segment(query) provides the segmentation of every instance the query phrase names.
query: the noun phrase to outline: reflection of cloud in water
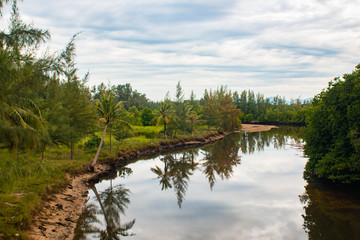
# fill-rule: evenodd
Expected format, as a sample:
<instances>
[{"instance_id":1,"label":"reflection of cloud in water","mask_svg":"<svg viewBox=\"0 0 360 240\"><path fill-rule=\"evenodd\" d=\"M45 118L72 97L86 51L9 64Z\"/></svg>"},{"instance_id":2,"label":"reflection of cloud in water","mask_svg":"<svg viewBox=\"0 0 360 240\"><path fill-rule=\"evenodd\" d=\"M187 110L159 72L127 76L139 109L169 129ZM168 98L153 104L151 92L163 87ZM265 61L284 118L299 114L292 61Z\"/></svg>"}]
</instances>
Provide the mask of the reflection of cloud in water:
<instances>
[{"instance_id":1,"label":"reflection of cloud in water","mask_svg":"<svg viewBox=\"0 0 360 240\"><path fill-rule=\"evenodd\" d=\"M223 141L204 147L198 153L193 161L189 152L179 153L169 158L159 157L154 160L140 161L130 165L134 173L128 177L114 179L113 184L124 184L132 192L131 199L124 222L136 218L136 223L132 229L136 235L133 239L211 239L306 239L306 234L302 228L303 220L301 216L304 212L298 196L304 192L304 182L302 178L302 172L306 161L299 153L298 143L294 144L290 137L282 137L279 133L274 137L278 130L269 133L248 135L234 135L227 139L232 141ZM178 206L179 200L174 184L175 177L182 177L188 184L181 203L181 210ZM173 186L162 190L161 180L167 170L169 179ZM252 140L247 143L242 143L239 139ZM156 172L150 170L156 167L160 171ZM192 168L194 162L199 164ZM272 141L277 141L275 146Z\"/></svg>"},{"instance_id":2,"label":"reflection of cloud in water","mask_svg":"<svg viewBox=\"0 0 360 240\"><path fill-rule=\"evenodd\" d=\"M181 210L174 212L173 210L174 206L169 206L168 201L151 202L148 206L152 208L161 210L161 216L156 216L157 218L156 222L152 222L150 219L142 224L142 229L147 236L144 236L137 231L137 236L141 239L215 239L216 233L232 227L237 224L238 218L230 206L228 206L222 202L212 201L187 200L185 205ZM152 229L161 229L161 233L158 237L155 232L154 234Z\"/></svg>"},{"instance_id":3,"label":"reflection of cloud in water","mask_svg":"<svg viewBox=\"0 0 360 240\"><path fill-rule=\"evenodd\" d=\"M299 226L303 222L295 219L291 219L293 212L289 212L290 206L285 207L281 206L276 207L256 205L255 207L248 204L242 204L235 212L233 207L225 205L221 202L205 201L189 201L187 205L191 207L185 207L181 210L181 214L175 216L173 212L166 212L165 201L152 205L152 207L160 208L162 212L162 217L155 222L148 221L142 224L142 228L140 232L135 228L138 239L206 239L210 240L215 239L305 239L305 234ZM161 229L160 237L153 232L153 229ZM284 219L284 221L277 221L278 217Z\"/></svg>"}]
</instances>

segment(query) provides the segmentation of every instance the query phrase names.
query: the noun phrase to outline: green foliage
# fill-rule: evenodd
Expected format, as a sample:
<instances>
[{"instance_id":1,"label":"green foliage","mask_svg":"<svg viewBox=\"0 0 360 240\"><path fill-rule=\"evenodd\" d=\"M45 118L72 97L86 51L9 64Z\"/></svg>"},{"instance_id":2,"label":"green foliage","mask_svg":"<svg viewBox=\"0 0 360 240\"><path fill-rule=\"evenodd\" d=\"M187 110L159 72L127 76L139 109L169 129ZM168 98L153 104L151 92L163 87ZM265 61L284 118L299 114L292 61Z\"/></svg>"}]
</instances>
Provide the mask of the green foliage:
<instances>
[{"instance_id":1,"label":"green foliage","mask_svg":"<svg viewBox=\"0 0 360 240\"><path fill-rule=\"evenodd\" d=\"M246 114L243 119L245 122L249 122L253 120L254 119L252 113L248 113L250 114Z\"/></svg>"},{"instance_id":2,"label":"green foliage","mask_svg":"<svg viewBox=\"0 0 360 240\"><path fill-rule=\"evenodd\" d=\"M195 128L198 123L202 122L201 117L201 115L200 115L194 110L187 112L187 121L190 125L190 131L192 135L193 133Z\"/></svg>"},{"instance_id":3,"label":"green foliage","mask_svg":"<svg viewBox=\"0 0 360 240\"><path fill-rule=\"evenodd\" d=\"M114 119L118 119L119 115L119 113L121 110L121 102L118 102L115 98L113 92L109 90L105 90L107 91L102 92L100 98L101 99L97 99L96 104L96 109L98 110L99 116L99 122L103 122L104 124L104 128L101 140L99 145L95 156L91 164L92 169L96 164L102 148L108 125L110 124L110 134L111 132L111 123ZM110 138L110 152L111 150L111 136ZM122 121L128 124L129 125L130 124L124 121Z\"/></svg>"},{"instance_id":4,"label":"green foliage","mask_svg":"<svg viewBox=\"0 0 360 240\"><path fill-rule=\"evenodd\" d=\"M121 119L131 124L132 125L140 126L142 125L141 112L135 107L137 106L133 106L128 109L130 110L122 110L120 114Z\"/></svg>"},{"instance_id":5,"label":"green foliage","mask_svg":"<svg viewBox=\"0 0 360 240\"><path fill-rule=\"evenodd\" d=\"M40 144L41 139L45 138L46 132L44 127L45 123L37 103L40 98L41 87L47 79L46 71L43 70L48 68L46 58L36 58L36 48L50 36L47 31L34 28L30 25L23 23L20 18L15 4L14 4L8 32L1 31L0 34L0 129L0 143L4 143L9 148L16 151L20 149L36 149Z\"/></svg>"},{"instance_id":6,"label":"green foliage","mask_svg":"<svg viewBox=\"0 0 360 240\"><path fill-rule=\"evenodd\" d=\"M44 109L50 124L49 127L49 133L53 141L54 142L64 144L70 146L71 152L71 158L73 158L75 144L92 131L95 125L95 111L91 96L89 89L85 86L88 76L87 74L83 79L78 79L76 65L74 61L75 53L75 48L74 43L76 35L75 34L60 56L59 63L61 67L61 74L60 76L53 76L46 86L45 96L49 100L44 102ZM61 75L64 76L64 80L58 80Z\"/></svg>"},{"instance_id":7,"label":"green foliage","mask_svg":"<svg viewBox=\"0 0 360 240\"><path fill-rule=\"evenodd\" d=\"M31 221L33 212L38 208L42 197L58 189L66 184L66 178L64 172L60 169L48 164L41 163L40 160L32 155L19 155L18 157L12 153L2 150L0 153L1 154L0 163L0 233L5 234L5 239L12 239L15 233L17 233L24 237L23 231L27 230Z\"/></svg>"},{"instance_id":8,"label":"green foliage","mask_svg":"<svg viewBox=\"0 0 360 240\"><path fill-rule=\"evenodd\" d=\"M154 121L153 121L155 117L155 115L153 111L154 110L152 110L147 107L145 107L141 112L141 121L143 126L150 126L154 125Z\"/></svg>"},{"instance_id":9,"label":"green foliage","mask_svg":"<svg viewBox=\"0 0 360 240\"><path fill-rule=\"evenodd\" d=\"M233 104L233 99L232 95L230 91L228 91L226 87L221 86L221 87L214 91L210 90L209 92L205 91L203 102L203 117L208 126L218 127L222 131L233 131L241 126L240 118L242 114L241 110L237 109L236 105Z\"/></svg>"},{"instance_id":10,"label":"green foliage","mask_svg":"<svg viewBox=\"0 0 360 240\"><path fill-rule=\"evenodd\" d=\"M248 90L248 91L243 90L240 94L236 91L234 92L233 97L233 101L236 106L244 113L241 120L245 122L257 121L265 123L292 123L301 125L305 124L306 111L309 106L309 102L301 102L300 99L292 100L289 105L284 98L277 96L270 98L265 99L263 94L258 93L256 94L252 91Z\"/></svg>"},{"instance_id":11,"label":"green foliage","mask_svg":"<svg viewBox=\"0 0 360 240\"><path fill-rule=\"evenodd\" d=\"M134 126L133 128L136 135L139 136L144 136L149 139L155 139L159 138L160 133L162 129L162 127L150 126L146 126L142 127L138 126Z\"/></svg>"},{"instance_id":12,"label":"green foliage","mask_svg":"<svg viewBox=\"0 0 360 240\"><path fill-rule=\"evenodd\" d=\"M137 90L133 90L131 84L128 83L124 84L120 84L116 86L106 87L102 82L101 84L92 88L92 91L94 95L94 99L100 99L101 93L105 91L111 91L118 102L122 102L124 106L125 109L128 110L132 107L135 107L140 110L147 106L149 101L148 100L144 94L137 92Z\"/></svg>"},{"instance_id":13,"label":"green foliage","mask_svg":"<svg viewBox=\"0 0 360 240\"><path fill-rule=\"evenodd\" d=\"M196 96L193 91L191 91L190 98L187 102L190 106L193 111L199 112L200 110L200 101L196 99Z\"/></svg>"},{"instance_id":14,"label":"green foliage","mask_svg":"<svg viewBox=\"0 0 360 240\"><path fill-rule=\"evenodd\" d=\"M337 78L329 83L329 87L317 96L314 101L312 108L308 111L307 124L305 152L310 158L306 166L306 170L310 173L322 178L326 178L345 183L360 181L360 154L359 149L360 111L360 66L359 64L351 74L344 74L343 79Z\"/></svg>"},{"instance_id":15,"label":"green foliage","mask_svg":"<svg viewBox=\"0 0 360 240\"><path fill-rule=\"evenodd\" d=\"M87 150L91 150L96 149L99 145L101 141L101 138L96 135L93 135L91 138L84 143L84 149Z\"/></svg>"},{"instance_id":16,"label":"green foliage","mask_svg":"<svg viewBox=\"0 0 360 240\"><path fill-rule=\"evenodd\" d=\"M187 115L190 110L190 106L185 102L184 101L184 94L179 81L176 87L176 88L176 91L175 100L172 104L173 113L172 117L172 121L169 122L169 127L168 131L174 136L176 136L177 131L183 132L189 132L190 126L189 128L189 124L187 121Z\"/></svg>"},{"instance_id":17,"label":"green foliage","mask_svg":"<svg viewBox=\"0 0 360 240\"><path fill-rule=\"evenodd\" d=\"M163 124L164 128L164 134L165 138L167 136L167 132L166 128L168 124L169 123L172 116L172 106L165 101L163 102L162 102L160 107L156 114L157 120L157 125L161 124L159 123Z\"/></svg>"},{"instance_id":18,"label":"green foliage","mask_svg":"<svg viewBox=\"0 0 360 240\"><path fill-rule=\"evenodd\" d=\"M109 90L108 90L101 93L100 100L96 100L96 108L100 116L99 121L104 122L102 123L107 124L115 118L116 118L121 109L121 102L118 102L115 98L114 93Z\"/></svg>"},{"instance_id":19,"label":"green foliage","mask_svg":"<svg viewBox=\"0 0 360 240\"><path fill-rule=\"evenodd\" d=\"M114 134L115 138L117 141L121 141L122 140L133 136L133 130L131 126L127 123L123 121L119 121L115 123L114 130Z\"/></svg>"}]
</instances>

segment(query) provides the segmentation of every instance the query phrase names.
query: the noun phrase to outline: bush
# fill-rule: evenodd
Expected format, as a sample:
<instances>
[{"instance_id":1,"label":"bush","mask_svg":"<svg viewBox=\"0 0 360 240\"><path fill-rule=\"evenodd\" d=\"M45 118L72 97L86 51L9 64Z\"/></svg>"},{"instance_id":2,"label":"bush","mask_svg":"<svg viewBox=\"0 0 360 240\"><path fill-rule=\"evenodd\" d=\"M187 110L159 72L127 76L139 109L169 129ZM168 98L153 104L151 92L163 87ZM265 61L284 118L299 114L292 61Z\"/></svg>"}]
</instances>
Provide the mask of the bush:
<instances>
[{"instance_id":1,"label":"bush","mask_svg":"<svg viewBox=\"0 0 360 240\"><path fill-rule=\"evenodd\" d=\"M117 141L122 141L122 140L133 136L133 131L132 127L128 124L124 122L120 121L120 122L115 123L114 130L114 136Z\"/></svg>"},{"instance_id":2,"label":"bush","mask_svg":"<svg viewBox=\"0 0 360 240\"><path fill-rule=\"evenodd\" d=\"M145 136L147 138L151 139L155 139L159 137L160 129L161 131L162 127L148 126L144 127L134 127L134 131L135 130L137 136Z\"/></svg>"},{"instance_id":3,"label":"bush","mask_svg":"<svg viewBox=\"0 0 360 240\"><path fill-rule=\"evenodd\" d=\"M143 126L149 126L154 125L155 120L154 122L153 120L155 117L155 115L152 110L147 107L146 107L142 110L141 115L141 119Z\"/></svg>"},{"instance_id":4,"label":"bush","mask_svg":"<svg viewBox=\"0 0 360 240\"><path fill-rule=\"evenodd\" d=\"M101 141L101 138L95 135L93 135L89 140L84 143L84 149L87 150L92 150L98 147Z\"/></svg>"}]
</instances>

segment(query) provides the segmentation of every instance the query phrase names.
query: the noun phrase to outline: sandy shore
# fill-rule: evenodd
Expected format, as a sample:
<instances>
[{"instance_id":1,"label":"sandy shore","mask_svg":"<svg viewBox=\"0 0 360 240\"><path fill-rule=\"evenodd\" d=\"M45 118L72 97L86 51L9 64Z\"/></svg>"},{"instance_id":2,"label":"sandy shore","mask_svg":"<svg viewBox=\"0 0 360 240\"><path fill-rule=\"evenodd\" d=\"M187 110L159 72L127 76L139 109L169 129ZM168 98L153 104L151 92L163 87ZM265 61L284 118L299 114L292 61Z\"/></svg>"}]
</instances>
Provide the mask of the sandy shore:
<instances>
[{"instance_id":1,"label":"sandy shore","mask_svg":"<svg viewBox=\"0 0 360 240\"><path fill-rule=\"evenodd\" d=\"M81 213L83 205L87 197L89 186L87 182L98 174L107 170L110 166L102 165L98 165L94 173L87 173L75 176L67 176L69 180L69 184L61 193L55 194L52 196L50 201L44 202L41 211L37 213L33 219L33 223L28 233L29 237L34 240L53 239L63 240L66 239L73 239L74 231L78 219Z\"/></svg>"},{"instance_id":2,"label":"sandy shore","mask_svg":"<svg viewBox=\"0 0 360 240\"><path fill-rule=\"evenodd\" d=\"M36 215L33 219L33 223L28 233L29 237L35 240L42 240L49 239L56 240L73 239L76 223L81 213L83 205L87 197L89 186L89 180L103 174L110 169L110 165L100 165L95 168L95 173L86 173L75 176L68 176L69 184L62 192L51 196L51 200L43 203L43 207ZM228 134L220 134L216 136L211 136L203 141L196 141L181 142L167 147L163 150L184 146L183 147L195 146L218 140L226 136ZM267 131L277 126L248 124L243 124L242 132L254 132ZM124 156L119 158L120 161L128 157ZM153 153L155 151L148 151L149 153Z\"/></svg>"},{"instance_id":3,"label":"sandy shore","mask_svg":"<svg viewBox=\"0 0 360 240\"><path fill-rule=\"evenodd\" d=\"M268 131L273 128L278 128L277 126L271 125L267 125L251 124L242 124L242 128L241 131L246 132L255 132Z\"/></svg>"}]
</instances>

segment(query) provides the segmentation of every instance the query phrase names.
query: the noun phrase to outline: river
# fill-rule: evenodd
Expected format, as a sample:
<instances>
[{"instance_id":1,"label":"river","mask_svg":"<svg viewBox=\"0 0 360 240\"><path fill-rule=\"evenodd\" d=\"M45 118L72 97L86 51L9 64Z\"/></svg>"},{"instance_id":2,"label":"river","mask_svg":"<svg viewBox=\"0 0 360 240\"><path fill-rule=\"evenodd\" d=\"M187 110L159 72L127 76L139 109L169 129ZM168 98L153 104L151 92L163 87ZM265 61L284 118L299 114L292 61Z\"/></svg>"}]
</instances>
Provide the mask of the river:
<instances>
[{"instance_id":1,"label":"river","mask_svg":"<svg viewBox=\"0 0 360 240\"><path fill-rule=\"evenodd\" d=\"M137 161L119 169L110 176L91 187L88 198L75 231L75 239L121 239L125 238L138 240L169 239L204 239L209 240L222 239L355 239L359 236L360 212L359 194L349 191L327 187L313 181L306 182L303 178L303 171L307 160L303 155L303 142L298 136L299 128L286 127L265 132L233 134L215 143L202 147Z\"/></svg>"}]
</instances>

